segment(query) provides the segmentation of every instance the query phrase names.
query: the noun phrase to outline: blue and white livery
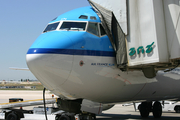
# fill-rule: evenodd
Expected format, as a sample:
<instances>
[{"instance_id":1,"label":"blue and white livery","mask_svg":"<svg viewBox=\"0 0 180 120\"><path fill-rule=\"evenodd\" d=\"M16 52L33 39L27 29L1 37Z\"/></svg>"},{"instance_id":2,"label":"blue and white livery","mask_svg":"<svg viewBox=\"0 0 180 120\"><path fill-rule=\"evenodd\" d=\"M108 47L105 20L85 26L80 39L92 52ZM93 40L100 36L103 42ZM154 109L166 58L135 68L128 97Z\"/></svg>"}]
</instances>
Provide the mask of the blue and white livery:
<instances>
[{"instance_id":1,"label":"blue and white livery","mask_svg":"<svg viewBox=\"0 0 180 120\"><path fill-rule=\"evenodd\" d=\"M41 35L40 35L29 49L26 56L28 66L30 70L44 86L62 99L74 101L75 100L84 99L99 103L106 104L112 104L125 102L140 101L145 101L142 105L146 107L146 103L152 103L152 101L156 101L170 99L176 99L176 100L180 98L180 86L180 75L172 72L165 73L161 71L157 73L157 75L155 78L151 79L146 78L141 71L134 71L124 72L117 68L115 58L115 53L112 46L110 41L104 30L100 20L96 13L92 8L93 7L87 7L79 8L68 12L61 15L49 23ZM146 117L147 114L141 112L141 117ZM159 101L154 105L158 106ZM148 113L151 111L146 111Z\"/></svg>"}]
</instances>

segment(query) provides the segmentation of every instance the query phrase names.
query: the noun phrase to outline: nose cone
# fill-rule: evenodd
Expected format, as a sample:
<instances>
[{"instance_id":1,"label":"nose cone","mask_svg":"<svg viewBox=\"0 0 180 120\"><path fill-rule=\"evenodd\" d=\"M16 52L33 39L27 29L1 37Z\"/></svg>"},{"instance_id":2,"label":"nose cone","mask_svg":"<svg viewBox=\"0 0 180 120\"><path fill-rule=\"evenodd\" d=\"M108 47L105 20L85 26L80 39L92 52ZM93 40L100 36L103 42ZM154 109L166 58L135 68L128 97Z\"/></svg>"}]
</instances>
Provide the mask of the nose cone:
<instances>
[{"instance_id":1,"label":"nose cone","mask_svg":"<svg viewBox=\"0 0 180 120\"><path fill-rule=\"evenodd\" d=\"M60 87L68 78L70 74L72 67L73 59L73 55L63 54L65 53L72 50L73 48L71 40L66 35L59 33L61 34L53 33L45 33L40 36L31 47L28 52L26 56L26 61L28 66L30 70L35 76L38 80L40 80L43 85L47 88L52 91L54 90L54 88Z\"/></svg>"}]
</instances>

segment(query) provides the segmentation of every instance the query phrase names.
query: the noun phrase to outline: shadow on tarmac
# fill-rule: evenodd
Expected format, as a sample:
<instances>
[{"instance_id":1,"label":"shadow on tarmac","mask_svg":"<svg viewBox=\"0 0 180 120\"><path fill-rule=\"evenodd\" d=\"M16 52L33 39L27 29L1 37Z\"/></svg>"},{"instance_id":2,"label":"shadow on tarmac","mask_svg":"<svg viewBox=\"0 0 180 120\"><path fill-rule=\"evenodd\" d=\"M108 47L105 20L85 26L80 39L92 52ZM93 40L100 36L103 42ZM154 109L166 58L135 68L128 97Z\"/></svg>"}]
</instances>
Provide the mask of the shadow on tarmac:
<instances>
[{"instance_id":1,"label":"shadow on tarmac","mask_svg":"<svg viewBox=\"0 0 180 120\"><path fill-rule=\"evenodd\" d=\"M97 116L97 120L153 120L151 119L158 120L180 120L180 117L176 116L175 117L173 116L162 116L162 117L157 119L156 117L156 119L152 116L151 115L147 118L143 118L139 115L124 114L102 114Z\"/></svg>"},{"instance_id":2,"label":"shadow on tarmac","mask_svg":"<svg viewBox=\"0 0 180 120\"><path fill-rule=\"evenodd\" d=\"M97 116L97 120L154 120L152 119L157 120L180 120L180 117L176 116L175 117L173 116L162 116L161 118L157 119L156 119L152 116L151 115L147 118L143 118L145 119L141 118L141 116L140 115L136 115L126 114L102 114ZM0 119L0 120L4 120L5 119Z\"/></svg>"}]
</instances>

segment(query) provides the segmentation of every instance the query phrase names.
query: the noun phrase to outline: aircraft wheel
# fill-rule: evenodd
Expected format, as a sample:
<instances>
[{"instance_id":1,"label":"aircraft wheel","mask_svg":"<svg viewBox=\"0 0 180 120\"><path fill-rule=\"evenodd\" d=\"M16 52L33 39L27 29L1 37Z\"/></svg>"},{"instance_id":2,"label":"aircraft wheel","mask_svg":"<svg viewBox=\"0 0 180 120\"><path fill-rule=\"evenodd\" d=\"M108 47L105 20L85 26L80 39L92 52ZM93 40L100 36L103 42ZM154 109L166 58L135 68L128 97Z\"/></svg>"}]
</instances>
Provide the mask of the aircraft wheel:
<instances>
[{"instance_id":1,"label":"aircraft wheel","mask_svg":"<svg viewBox=\"0 0 180 120\"><path fill-rule=\"evenodd\" d=\"M13 112L12 112L8 114L6 120L20 120L19 116Z\"/></svg>"},{"instance_id":2,"label":"aircraft wheel","mask_svg":"<svg viewBox=\"0 0 180 120\"><path fill-rule=\"evenodd\" d=\"M82 114L78 117L80 117L80 120L96 120L96 114Z\"/></svg>"},{"instance_id":3,"label":"aircraft wheel","mask_svg":"<svg viewBox=\"0 0 180 120\"><path fill-rule=\"evenodd\" d=\"M160 118L162 114L162 107L161 103L156 101L153 105L153 114L154 118Z\"/></svg>"},{"instance_id":4,"label":"aircraft wheel","mask_svg":"<svg viewBox=\"0 0 180 120\"><path fill-rule=\"evenodd\" d=\"M140 106L140 114L142 118L145 118L149 117L150 110L149 109L148 102L142 102Z\"/></svg>"},{"instance_id":5,"label":"aircraft wheel","mask_svg":"<svg viewBox=\"0 0 180 120\"><path fill-rule=\"evenodd\" d=\"M176 113L180 113L180 105L176 105L174 108L174 109Z\"/></svg>"},{"instance_id":6,"label":"aircraft wheel","mask_svg":"<svg viewBox=\"0 0 180 120\"><path fill-rule=\"evenodd\" d=\"M141 104L139 105L138 106L138 110L140 111Z\"/></svg>"},{"instance_id":7,"label":"aircraft wheel","mask_svg":"<svg viewBox=\"0 0 180 120\"><path fill-rule=\"evenodd\" d=\"M69 116L65 115L62 115L61 118L60 116L58 120L70 120Z\"/></svg>"},{"instance_id":8,"label":"aircraft wheel","mask_svg":"<svg viewBox=\"0 0 180 120\"><path fill-rule=\"evenodd\" d=\"M95 118L93 119L96 120L96 114L92 114L94 115L91 117Z\"/></svg>"}]
</instances>

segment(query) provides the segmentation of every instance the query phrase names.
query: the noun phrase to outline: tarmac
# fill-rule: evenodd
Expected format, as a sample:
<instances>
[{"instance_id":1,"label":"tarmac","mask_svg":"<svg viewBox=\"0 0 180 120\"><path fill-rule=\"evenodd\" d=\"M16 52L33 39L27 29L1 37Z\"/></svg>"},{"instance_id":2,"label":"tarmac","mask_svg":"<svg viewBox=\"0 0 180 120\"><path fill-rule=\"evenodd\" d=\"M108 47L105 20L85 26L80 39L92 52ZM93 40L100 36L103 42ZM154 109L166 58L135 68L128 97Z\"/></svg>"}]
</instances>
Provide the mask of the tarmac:
<instances>
[{"instance_id":1,"label":"tarmac","mask_svg":"<svg viewBox=\"0 0 180 120\"><path fill-rule=\"evenodd\" d=\"M102 111L104 112L100 115L97 115L97 120L145 120L143 119L142 119L139 112L134 110L134 106L122 106L122 104L117 104L112 108L106 111ZM41 99L43 98L42 93L44 92L40 91L39 91L21 90L0 90L0 103L7 103L9 102L9 98L22 98L25 100ZM173 111L167 111L162 113L162 117L159 119L155 119L156 120L180 120L180 113L176 113ZM44 115L32 115L26 114L24 119L23 117L21 120L45 120L45 119ZM52 93L48 91L46 91L46 98L52 98ZM146 120L153 120L154 118L151 112L149 118L145 119ZM48 120L54 120L54 116L50 115L48 116ZM2 114L0 109L0 120L4 120L3 117L3 112ZM29 110L34 108L32 107L26 107L22 109L27 109Z\"/></svg>"}]
</instances>

